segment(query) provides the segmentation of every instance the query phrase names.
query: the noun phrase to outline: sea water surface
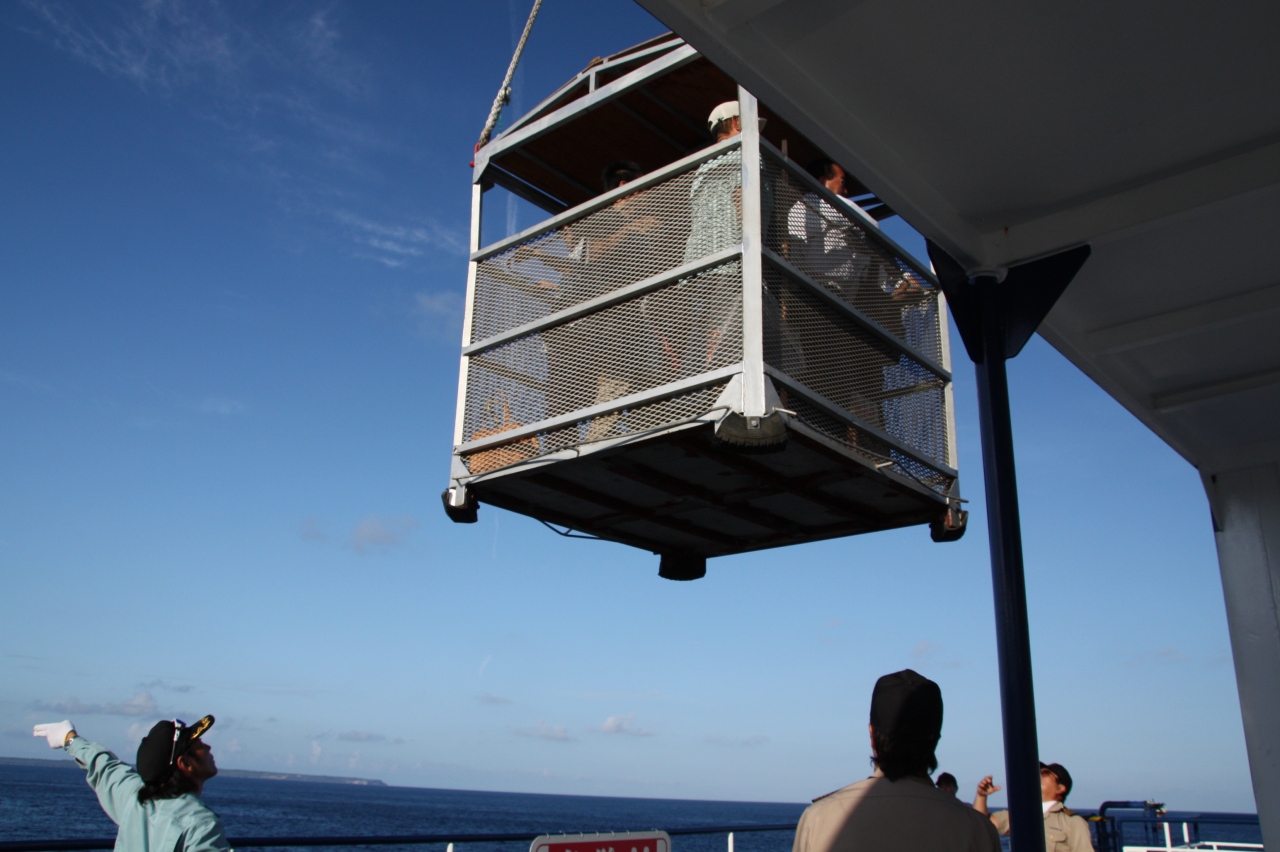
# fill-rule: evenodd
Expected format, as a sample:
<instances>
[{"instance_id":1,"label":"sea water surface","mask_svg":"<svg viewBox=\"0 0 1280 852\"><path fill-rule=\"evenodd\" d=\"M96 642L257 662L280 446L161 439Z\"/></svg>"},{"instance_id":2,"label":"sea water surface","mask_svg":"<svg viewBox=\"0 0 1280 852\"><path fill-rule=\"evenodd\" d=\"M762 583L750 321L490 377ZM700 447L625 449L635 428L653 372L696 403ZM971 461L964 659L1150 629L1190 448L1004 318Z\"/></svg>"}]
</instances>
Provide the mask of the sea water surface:
<instances>
[{"instance_id":1,"label":"sea water surface","mask_svg":"<svg viewBox=\"0 0 1280 852\"><path fill-rule=\"evenodd\" d=\"M527 794L274 780L220 776L208 783L202 798L220 815L228 836L331 836L613 832L727 826L795 824L808 803L763 803ZM101 810L79 767L0 765L0 841L115 837L116 828ZM1182 842L1181 820L1204 818L1199 839L1261 843L1258 826L1213 824L1211 815L1169 812L1174 844ZM733 852L791 852L793 831L736 834ZM673 852L727 852L726 834L673 837ZM1164 845L1163 828L1131 824L1124 831L1126 844ZM458 844L454 852L525 852L528 842ZM443 844L390 847L327 847L333 849L444 852ZM1095 811L1079 808L1086 817Z\"/></svg>"},{"instance_id":2,"label":"sea water surface","mask_svg":"<svg viewBox=\"0 0 1280 852\"><path fill-rule=\"evenodd\" d=\"M526 794L271 780L220 776L208 782L202 798L220 815L228 836L273 836L542 833L608 832L741 825L795 824L807 803L753 803ZM116 831L77 768L0 765L0 840L114 837ZM737 834L734 852L790 852L793 832ZM673 852L725 852L726 835L673 837ZM529 843L470 843L456 847L456 852L525 852ZM369 849L411 849L420 852L443 852L443 845L362 848Z\"/></svg>"}]
</instances>

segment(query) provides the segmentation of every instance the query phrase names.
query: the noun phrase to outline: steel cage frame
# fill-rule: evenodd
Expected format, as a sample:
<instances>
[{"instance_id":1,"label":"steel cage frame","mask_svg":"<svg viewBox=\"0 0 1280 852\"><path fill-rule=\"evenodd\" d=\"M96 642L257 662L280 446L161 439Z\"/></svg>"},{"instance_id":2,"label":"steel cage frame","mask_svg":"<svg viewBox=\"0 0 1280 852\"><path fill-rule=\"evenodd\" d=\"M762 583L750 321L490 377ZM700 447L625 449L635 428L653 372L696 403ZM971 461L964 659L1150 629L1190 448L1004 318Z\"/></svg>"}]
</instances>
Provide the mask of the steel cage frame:
<instances>
[{"instance_id":1,"label":"steel cage frame","mask_svg":"<svg viewBox=\"0 0 1280 852\"><path fill-rule=\"evenodd\" d=\"M926 457L920 451L810 391L814 402L903 455L950 478L951 484L941 500L959 499L949 332L945 301L931 268L920 263L880 229L879 224L856 205L836 196L761 136L756 98L740 86L738 92L741 133L703 149L490 244L481 246L486 183L493 158L698 58L693 48L677 42L657 42L626 61L649 54L655 58L603 86L592 85L587 94L548 110L549 105L579 84L586 71L548 98L531 113L477 152L473 177L468 269L451 471L450 504L463 506L467 483L529 465L542 465L656 434L720 420L728 410L747 418L761 418L780 408L772 381L786 379L764 358L764 269L777 269L821 297L871 335L891 345L938 377L943 393L945 460ZM742 357L738 363L470 441L465 428L471 361L501 345L609 308L736 259L742 263ZM662 184L736 149L741 152L741 243L482 339L474 339L478 276L482 262L615 204L620 199ZM911 346L780 258L765 244L762 205L763 171L766 158L786 171L787 176L847 215L866 235L907 266L937 294L939 355L937 361ZM540 455L514 465L473 474L462 459L465 454L514 443L548 430L726 381L726 388L709 413L639 433L585 443L568 454L563 450ZM911 475L891 468L885 472L917 491L928 487Z\"/></svg>"}]
</instances>

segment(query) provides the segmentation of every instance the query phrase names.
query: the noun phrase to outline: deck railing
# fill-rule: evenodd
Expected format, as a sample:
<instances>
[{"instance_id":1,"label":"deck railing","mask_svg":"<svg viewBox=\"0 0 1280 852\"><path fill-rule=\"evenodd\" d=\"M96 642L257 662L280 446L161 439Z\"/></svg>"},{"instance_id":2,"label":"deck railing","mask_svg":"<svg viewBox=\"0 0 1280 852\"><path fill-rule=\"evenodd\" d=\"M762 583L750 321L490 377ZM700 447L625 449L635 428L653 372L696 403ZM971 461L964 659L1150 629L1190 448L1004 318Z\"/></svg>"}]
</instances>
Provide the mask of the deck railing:
<instances>
[{"instance_id":1,"label":"deck railing","mask_svg":"<svg viewBox=\"0 0 1280 852\"><path fill-rule=\"evenodd\" d=\"M406 845L444 845L446 852L452 852L455 844L480 843L529 843L547 832L481 834L301 836L229 837L232 849L295 847L293 848ZM78 852L113 848L116 840L111 838L0 841L0 852ZM746 825L665 829L669 836L727 834L727 852L733 852L733 834L760 832L795 831L796 824ZM608 838L609 832L583 834L584 838Z\"/></svg>"},{"instance_id":2,"label":"deck railing","mask_svg":"<svg viewBox=\"0 0 1280 852\"><path fill-rule=\"evenodd\" d=\"M1263 850L1263 844L1249 841L1218 839L1207 839L1202 836L1202 827L1223 827L1230 826L1259 827L1259 818L1252 814L1212 813L1152 813L1148 807L1146 813L1107 815L1105 806L1101 810L1101 817L1091 818L1097 837L1097 852L1167 852L1171 850L1220 850L1224 852L1239 850ZM1141 827L1140 838L1137 831L1125 831L1126 826ZM1134 811L1145 803L1127 803Z\"/></svg>"},{"instance_id":3,"label":"deck railing","mask_svg":"<svg viewBox=\"0 0 1280 852\"><path fill-rule=\"evenodd\" d=\"M1092 818L1098 830L1098 852L1167 852L1171 850L1218 850L1222 852L1241 852L1265 849L1262 843L1201 839L1201 826L1259 826L1258 816L1249 814L1201 814L1146 816L1105 816L1100 820ZM453 852L455 844L480 843L529 843L546 832L495 834L456 834L232 837L228 839L233 849L273 848L289 847L303 848L408 845L442 845L445 852ZM84 852L114 848L115 838L64 839L0 841L0 852ZM727 852L734 852L734 834L795 831L796 823L767 825L744 825L665 829L670 836L727 834ZM1148 834L1164 839L1161 845L1124 843L1124 825L1143 824ZM582 836L607 838L610 833L595 833Z\"/></svg>"}]
</instances>

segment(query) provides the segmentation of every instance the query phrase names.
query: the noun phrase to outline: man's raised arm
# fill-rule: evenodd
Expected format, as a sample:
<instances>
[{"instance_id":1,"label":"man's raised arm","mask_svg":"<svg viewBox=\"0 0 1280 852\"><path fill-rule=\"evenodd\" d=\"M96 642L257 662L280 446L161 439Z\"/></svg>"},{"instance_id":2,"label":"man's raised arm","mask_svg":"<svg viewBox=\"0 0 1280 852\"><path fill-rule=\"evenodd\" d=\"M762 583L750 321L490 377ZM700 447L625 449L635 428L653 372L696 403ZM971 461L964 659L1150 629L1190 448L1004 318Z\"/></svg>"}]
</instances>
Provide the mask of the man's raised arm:
<instances>
[{"instance_id":1,"label":"man's raised arm","mask_svg":"<svg viewBox=\"0 0 1280 852\"><path fill-rule=\"evenodd\" d=\"M61 722L35 725L33 736L46 738L51 748L64 748L87 772L86 779L96 794L103 809L112 820L119 824L123 815L138 804L137 794L144 784L135 770L101 745L90 742L79 736L69 719Z\"/></svg>"}]
</instances>

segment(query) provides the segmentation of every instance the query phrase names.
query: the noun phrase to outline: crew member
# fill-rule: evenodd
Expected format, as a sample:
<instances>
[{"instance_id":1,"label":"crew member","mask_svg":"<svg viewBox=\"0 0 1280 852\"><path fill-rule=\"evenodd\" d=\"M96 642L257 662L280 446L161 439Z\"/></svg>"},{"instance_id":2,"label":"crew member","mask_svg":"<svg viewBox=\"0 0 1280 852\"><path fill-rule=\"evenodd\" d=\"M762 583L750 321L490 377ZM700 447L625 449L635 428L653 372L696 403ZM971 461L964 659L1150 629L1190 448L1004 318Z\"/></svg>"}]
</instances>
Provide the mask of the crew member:
<instances>
[{"instance_id":1,"label":"crew member","mask_svg":"<svg viewBox=\"0 0 1280 852\"><path fill-rule=\"evenodd\" d=\"M136 769L122 762L106 748L79 736L70 721L37 725L33 735L46 738L51 748L64 748L87 772L87 780L104 811L119 827L115 848L119 852L209 852L230 849L219 818L200 798L204 783L218 772L210 747L200 738L214 724L214 716L206 716L190 727L180 720L156 722L138 748Z\"/></svg>"},{"instance_id":2,"label":"crew member","mask_svg":"<svg viewBox=\"0 0 1280 852\"><path fill-rule=\"evenodd\" d=\"M875 772L871 777L815 800L800 818L792 852L1000 852L1000 841L993 826L976 811L934 786L929 774L938 767L935 752L942 726L943 706L939 685L909 669L879 678L872 694L869 730Z\"/></svg>"},{"instance_id":3,"label":"crew member","mask_svg":"<svg viewBox=\"0 0 1280 852\"><path fill-rule=\"evenodd\" d=\"M1090 831L1086 820L1065 807L1065 800L1072 787L1072 779L1065 767L1058 763L1048 764L1040 763L1040 769L1046 852L1094 852ZM987 797L1002 788L993 783L991 775L979 782L973 808L983 814L987 814ZM1008 810L1001 810L989 815L991 820L1001 835L1008 835L1010 830Z\"/></svg>"},{"instance_id":4,"label":"crew member","mask_svg":"<svg viewBox=\"0 0 1280 852\"><path fill-rule=\"evenodd\" d=\"M958 783L954 775L948 772L944 772L939 774L936 780L936 784L937 788L946 792L955 797L958 792Z\"/></svg>"}]
</instances>

